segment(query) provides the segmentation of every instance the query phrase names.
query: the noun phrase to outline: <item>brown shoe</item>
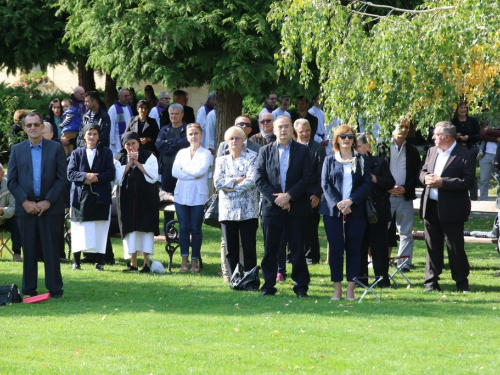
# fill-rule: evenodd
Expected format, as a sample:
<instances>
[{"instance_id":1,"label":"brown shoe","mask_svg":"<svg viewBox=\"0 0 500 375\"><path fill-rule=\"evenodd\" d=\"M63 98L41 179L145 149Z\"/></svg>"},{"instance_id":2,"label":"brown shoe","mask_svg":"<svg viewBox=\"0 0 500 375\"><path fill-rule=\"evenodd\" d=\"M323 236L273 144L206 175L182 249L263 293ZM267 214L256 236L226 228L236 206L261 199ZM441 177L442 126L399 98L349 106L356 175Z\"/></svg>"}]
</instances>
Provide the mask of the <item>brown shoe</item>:
<instances>
[{"instance_id":1,"label":"brown shoe","mask_svg":"<svg viewBox=\"0 0 500 375\"><path fill-rule=\"evenodd\" d=\"M22 262L23 260L20 254L15 253L13 256L13 261L16 262Z\"/></svg>"},{"instance_id":2,"label":"brown shoe","mask_svg":"<svg viewBox=\"0 0 500 375\"><path fill-rule=\"evenodd\" d=\"M197 259L192 259L191 262L191 268L190 272L193 274L198 273L200 271L199 264Z\"/></svg>"}]
</instances>

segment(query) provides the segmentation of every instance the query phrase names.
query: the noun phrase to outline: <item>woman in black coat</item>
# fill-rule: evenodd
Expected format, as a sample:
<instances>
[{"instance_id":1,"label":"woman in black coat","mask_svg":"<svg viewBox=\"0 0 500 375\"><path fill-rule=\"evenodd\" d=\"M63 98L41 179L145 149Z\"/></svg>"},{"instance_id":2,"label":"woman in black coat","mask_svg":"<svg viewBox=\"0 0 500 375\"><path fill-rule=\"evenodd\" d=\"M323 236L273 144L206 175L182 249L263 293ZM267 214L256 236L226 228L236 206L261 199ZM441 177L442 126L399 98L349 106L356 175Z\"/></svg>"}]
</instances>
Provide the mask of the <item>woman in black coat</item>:
<instances>
[{"instance_id":1,"label":"woman in black coat","mask_svg":"<svg viewBox=\"0 0 500 375\"><path fill-rule=\"evenodd\" d=\"M71 248L74 255L73 270L80 270L81 251L97 254L96 270L102 271L104 266L104 259L107 239L110 222L111 196L111 183L115 178L115 170L112 152L108 148L98 144L100 126L89 124L83 130L84 138L86 143L85 147L78 148L72 153L67 171L68 179L71 184L71 220L72 244Z\"/></svg>"},{"instance_id":2,"label":"woman in black coat","mask_svg":"<svg viewBox=\"0 0 500 375\"><path fill-rule=\"evenodd\" d=\"M140 143L143 150L150 151L157 155L157 152L155 144L159 131L159 127L155 119L148 117L149 111L150 110L148 102L145 100L140 100L137 104L138 115L131 118L125 132L134 132L138 134L140 139Z\"/></svg>"},{"instance_id":3,"label":"woman in black coat","mask_svg":"<svg viewBox=\"0 0 500 375\"><path fill-rule=\"evenodd\" d=\"M390 195L387 191L394 187L395 181L392 175L388 164L382 157L375 157L370 154L371 148L365 133L359 133L357 136L358 145L357 149L360 154L367 155L370 167L372 185L370 196L378 216L378 220L376 224L368 224L364 233L361 249L361 259L358 279L366 285L368 285L368 249L371 248L372 263L375 276L381 276L384 278L376 285L380 287L390 287L390 281L388 273L389 266L388 245L388 224L391 220Z\"/></svg>"}]
</instances>

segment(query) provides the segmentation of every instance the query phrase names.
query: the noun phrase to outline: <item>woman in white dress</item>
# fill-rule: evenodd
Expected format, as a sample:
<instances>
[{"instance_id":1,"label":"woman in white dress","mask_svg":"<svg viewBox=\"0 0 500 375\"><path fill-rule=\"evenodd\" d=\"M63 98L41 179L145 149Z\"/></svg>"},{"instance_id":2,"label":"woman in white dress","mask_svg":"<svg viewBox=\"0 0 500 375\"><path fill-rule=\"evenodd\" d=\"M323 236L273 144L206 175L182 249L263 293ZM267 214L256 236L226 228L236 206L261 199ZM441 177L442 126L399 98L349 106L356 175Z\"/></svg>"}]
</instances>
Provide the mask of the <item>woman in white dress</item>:
<instances>
[{"instance_id":1,"label":"woman in white dress","mask_svg":"<svg viewBox=\"0 0 500 375\"><path fill-rule=\"evenodd\" d=\"M200 124L192 123L186 127L187 139L191 147L181 149L177 154L173 166L172 173L173 177L178 178L174 193L174 199L176 211L179 223L179 241L182 259L182 263L179 272L184 273L188 271L188 262L190 242L190 234L192 251L191 258L191 273L195 273L199 272L199 260L202 241L202 228L204 212L204 205L208 198L208 191L207 178L209 167L212 165L213 157L210 151L201 147L202 131Z\"/></svg>"},{"instance_id":2,"label":"woman in white dress","mask_svg":"<svg viewBox=\"0 0 500 375\"><path fill-rule=\"evenodd\" d=\"M258 193L255 185L256 157L255 153L242 152L246 135L240 126L232 126L226 132L224 138L229 147L230 154L218 157L216 161L214 175L214 184L219 193L219 219L226 248L226 258L231 276L240 260L239 247L240 237L243 253L245 270L249 271L257 265L256 246L256 234L258 226Z\"/></svg>"},{"instance_id":3,"label":"woman in white dress","mask_svg":"<svg viewBox=\"0 0 500 375\"><path fill-rule=\"evenodd\" d=\"M125 260L131 258L124 272L137 271L137 256L144 255L144 264L141 273L150 273L150 264L149 255L154 253L154 234L159 235L159 192L156 183L158 176L158 161L152 152L140 149L140 136L134 132L125 132L121 139L123 148L115 160L117 191L117 198L118 220L123 243Z\"/></svg>"},{"instance_id":4,"label":"woman in white dress","mask_svg":"<svg viewBox=\"0 0 500 375\"><path fill-rule=\"evenodd\" d=\"M96 270L100 271L104 269L104 258L106 247L106 242L110 223L111 199L111 183L115 177L115 171L112 152L106 147L98 144L100 127L96 125L87 125L83 130L86 145L75 150L71 156L67 171L68 181L72 182L71 187L71 248L74 259L73 270L81 270L81 251L97 253Z\"/></svg>"}]
</instances>

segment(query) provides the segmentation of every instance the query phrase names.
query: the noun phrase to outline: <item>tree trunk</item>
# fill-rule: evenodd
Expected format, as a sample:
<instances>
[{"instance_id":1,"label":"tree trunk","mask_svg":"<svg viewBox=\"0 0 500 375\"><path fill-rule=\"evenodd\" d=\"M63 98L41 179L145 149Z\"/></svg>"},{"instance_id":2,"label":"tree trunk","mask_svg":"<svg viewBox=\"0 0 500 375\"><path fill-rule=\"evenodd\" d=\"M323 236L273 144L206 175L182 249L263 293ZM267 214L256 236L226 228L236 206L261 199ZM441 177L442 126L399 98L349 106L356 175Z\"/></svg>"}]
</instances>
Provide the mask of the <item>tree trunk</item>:
<instances>
[{"instance_id":1,"label":"tree trunk","mask_svg":"<svg viewBox=\"0 0 500 375\"><path fill-rule=\"evenodd\" d=\"M238 92L229 92L222 89L217 89L217 101L216 124L215 146L215 150L217 153L218 146L224 139L224 134L227 129L233 125L236 118L242 114L243 96Z\"/></svg>"},{"instance_id":2,"label":"tree trunk","mask_svg":"<svg viewBox=\"0 0 500 375\"><path fill-rule=\"evenodd\" d=\"M92 91L96 90L96 85L94 77L94 69L86 67L87 59L77 61L78 75L78 84L84 88L85 92Z\"/></svg>"},{"instance_id":3,"label":"tree trunk","mask_svg":"<svg viewBox=\"0 0 500 375\"><path fill-rule=\"evenodd\" d=\"M108 73L106 73L105 84L105 96L104 101L106 105L107 108L114 104L118 94L116 82Z\"/></svg>"}]
</instances>

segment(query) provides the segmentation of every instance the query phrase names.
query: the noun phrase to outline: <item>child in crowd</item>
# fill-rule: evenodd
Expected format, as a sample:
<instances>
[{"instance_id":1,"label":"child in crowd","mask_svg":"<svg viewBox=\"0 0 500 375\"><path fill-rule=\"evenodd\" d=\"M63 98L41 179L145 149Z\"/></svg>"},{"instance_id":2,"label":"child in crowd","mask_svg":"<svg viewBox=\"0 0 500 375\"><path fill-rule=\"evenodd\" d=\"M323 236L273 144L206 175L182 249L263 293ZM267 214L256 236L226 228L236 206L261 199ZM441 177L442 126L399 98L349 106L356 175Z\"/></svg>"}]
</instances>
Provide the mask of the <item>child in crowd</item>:
<instances>
[{"instance_id":1,"label":"child in crowd","mask_svg":"<svg viewBox=\"0 0 500 375\"><path fill-rule=\"evenodd\" d=\"M63 110L62 122L59 126L62 130L62 134L61 138L71 141L67 146L63 146L67 157L69 157L76 145L76 138L80 129L82 123L82 119L78 107L73 107L71 99L65 99L61 102Z\"/></svg>"}]
</instances>

